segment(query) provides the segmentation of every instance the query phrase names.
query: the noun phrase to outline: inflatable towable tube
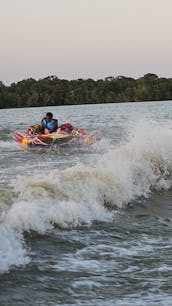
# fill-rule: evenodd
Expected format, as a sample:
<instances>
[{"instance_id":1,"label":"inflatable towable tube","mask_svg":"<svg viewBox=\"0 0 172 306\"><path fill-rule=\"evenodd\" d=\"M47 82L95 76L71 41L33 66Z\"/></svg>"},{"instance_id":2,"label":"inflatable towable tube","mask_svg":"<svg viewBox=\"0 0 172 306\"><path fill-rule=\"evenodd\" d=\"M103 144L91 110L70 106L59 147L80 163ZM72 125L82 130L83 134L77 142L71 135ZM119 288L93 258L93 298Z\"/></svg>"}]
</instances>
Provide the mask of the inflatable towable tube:
<instances>
[{"instance_id":1,"label":"inflatable towable tube","mask_svg":"<svg viewBox=\"0 0 172 306\"><path fill-rule=\"evenodd\" d=\"M64 123L66 124L61 125L57 131L57 132L47 134L43 134L42 131L41 125L37 124L31 125L33 126L28 126L27 129L26 135L24 135L18 131L13 132L13 139L17 142L23 145L27 145L29 148L38 147L50 147L56 145L56 146L65 144L69 143L70 144L76 144L76 141L84 144L88 145L92 144L101 139L100 133L96 132L95 132L91 134L87 134L84 128L77 128L68 123Z\"/></svg>"}]
</instances>

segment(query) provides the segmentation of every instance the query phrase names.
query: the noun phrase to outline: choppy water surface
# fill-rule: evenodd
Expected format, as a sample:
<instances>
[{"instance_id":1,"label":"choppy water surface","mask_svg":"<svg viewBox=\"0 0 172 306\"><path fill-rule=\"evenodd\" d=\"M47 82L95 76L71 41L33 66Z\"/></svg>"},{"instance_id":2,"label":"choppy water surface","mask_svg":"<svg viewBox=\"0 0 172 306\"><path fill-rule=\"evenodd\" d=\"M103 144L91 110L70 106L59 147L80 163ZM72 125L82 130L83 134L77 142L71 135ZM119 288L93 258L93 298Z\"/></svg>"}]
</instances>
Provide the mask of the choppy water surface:
<instances>
[{"instance_id":1,"label":"choppy water surface","mask_svg":"<svg viewBox=\"0 0 172 306\"><path fill-rule=\"evenodd\" d=\"M20 109L0 110L1 119L0 124L1 137L0 146L0 293L0 305L108 305L172 305L172 299L172 171L172 101L164 102L131 103L125 104L88 105L61 107ZM40 121L49 109L63 122L70 122L77 126L83 127L90 131L99 130L103 139L90 147L70 148L42 151L29 151L12 141L12 132L17 129L23 132L27 125Z\"/></svg>"}]
</instances>

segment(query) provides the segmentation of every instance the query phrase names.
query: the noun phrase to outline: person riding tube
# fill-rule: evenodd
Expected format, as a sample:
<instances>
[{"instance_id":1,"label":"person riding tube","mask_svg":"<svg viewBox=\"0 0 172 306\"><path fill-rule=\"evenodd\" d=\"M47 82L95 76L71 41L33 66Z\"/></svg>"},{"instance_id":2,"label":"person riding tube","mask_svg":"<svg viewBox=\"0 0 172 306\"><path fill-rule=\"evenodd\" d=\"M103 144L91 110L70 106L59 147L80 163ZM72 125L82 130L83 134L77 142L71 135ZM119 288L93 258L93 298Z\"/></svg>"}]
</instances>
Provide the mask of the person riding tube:
<instances>
[{"instance_id":1,"label":"person riding tube","mask_svg":"<svg viewBox=\"0 0 172 306\"><path fill-rule=\"evenodd\" d=\"M53 114L50 112L49 112L45 115L47 116L43 118L41 122L41 126L44 133L44 134L53 133L51 132L56 132L58 127L58 120L54 118L53 119Z\"/></svg>"}]
</instances>

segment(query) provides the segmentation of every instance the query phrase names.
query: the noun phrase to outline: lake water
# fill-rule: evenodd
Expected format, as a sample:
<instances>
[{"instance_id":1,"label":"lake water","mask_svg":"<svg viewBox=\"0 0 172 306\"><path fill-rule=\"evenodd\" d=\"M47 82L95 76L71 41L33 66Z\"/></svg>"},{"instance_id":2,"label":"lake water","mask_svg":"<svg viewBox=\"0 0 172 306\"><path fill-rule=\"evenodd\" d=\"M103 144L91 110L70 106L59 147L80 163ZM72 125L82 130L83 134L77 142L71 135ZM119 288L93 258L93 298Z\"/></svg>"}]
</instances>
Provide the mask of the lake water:
<instances>
[{"instance_id":1,"label":"lake water","mask_svg":"<svg viewBox=\"0 0 172 306\"><path fill-rule=\"evenodd\" d=\"M135 305L141 306L148 305L172 305L172 101L154 102L90 105L0 110L0 129L1 133L0 148L0 287L0 305L18 306L23 305L64 305L92 306ZM26 126L40 121L47 111L51 111L62 122L69 122L76 126L85 128L89 132L97 130L102 133L102 139L91 147L71 148L61 148L57 150L37 151L29 151L12 140L12 132L16 130L25 132Z\"/></svg>"}]
</instances>

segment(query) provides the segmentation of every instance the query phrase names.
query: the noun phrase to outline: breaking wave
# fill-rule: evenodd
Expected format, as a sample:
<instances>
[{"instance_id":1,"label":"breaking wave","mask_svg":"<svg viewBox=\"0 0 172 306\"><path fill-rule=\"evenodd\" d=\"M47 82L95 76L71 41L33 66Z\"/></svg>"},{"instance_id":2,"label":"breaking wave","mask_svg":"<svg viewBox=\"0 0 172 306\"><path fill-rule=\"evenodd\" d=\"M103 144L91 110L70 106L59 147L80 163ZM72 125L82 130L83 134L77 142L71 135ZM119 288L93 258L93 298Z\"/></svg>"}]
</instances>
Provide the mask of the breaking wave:
<instances>
[{"instance_id":1,"label":"breaking wave","mask_svg":"<svg viewBox=\"0 0 172 306\"><path fill-rule=\"evenodd\" d=\"M128 204L142 197L149 197L153 191L170 188L172 183L171 171L172 169L172 131L169 125L160 126L154 122L142 122L130 131L127 142L116 147L112 148L106 153L102 155L98 154L93 158L89 157L87 164L78 164L72 167L62 170L52 169L39 173L35 171L28 175L23 176L18 176L16 180L11 182L14 193L13 203L4 217L0 228L1 246L0 256L3 263L1 271L7 269L12 265L25 264L29 260L26 254L26 249L23 242L22 237L23 232L32 230L42 233L52 229L54 225L64 228L68 228L80 226L90 226L93 221L109 221L113 220L114 214L113 208L121 209L125 208Z\"/></svg>"}]
</instances>

